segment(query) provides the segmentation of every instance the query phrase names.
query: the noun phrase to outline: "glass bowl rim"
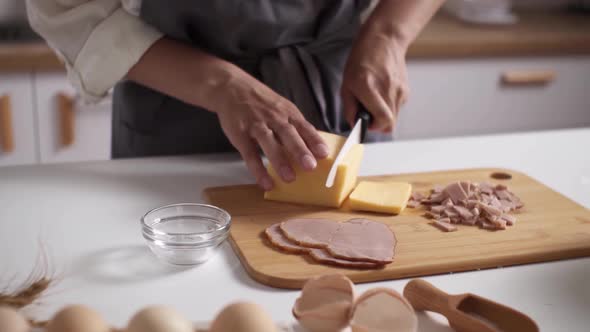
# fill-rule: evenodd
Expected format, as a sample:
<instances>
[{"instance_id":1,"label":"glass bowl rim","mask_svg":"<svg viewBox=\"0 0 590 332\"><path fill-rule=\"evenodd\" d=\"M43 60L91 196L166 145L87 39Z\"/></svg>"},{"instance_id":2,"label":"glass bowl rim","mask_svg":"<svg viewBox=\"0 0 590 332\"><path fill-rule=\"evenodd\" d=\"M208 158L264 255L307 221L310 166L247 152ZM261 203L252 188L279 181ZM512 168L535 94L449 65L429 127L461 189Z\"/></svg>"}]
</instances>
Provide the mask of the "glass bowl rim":
<instances>
[{"instance_id":1,"label":"glass bowl rim","mask_svg":"<svg viewBox=\"0 0 590 332\"><path fill-rule=\"evenodd\" d=\"M232 219L230 214L225 210L216 206L208 204L198 203L176 203L157 207L152 209L147 212L142 216L140 221L143 229L148 231L153 233L156 235L168 235L172 236L179 235L197 235L223 233L227 232L231 224ZM146 219L149 215L158 211L169 208L178 207L187 207L185 206L197 207L211 209L221 213L224 217L224 222L219 224L217 228L213 230L201 232L182 232L178 233L174 232L165 232L157 229L147 224Z\"/></svg>"}]
</instances>

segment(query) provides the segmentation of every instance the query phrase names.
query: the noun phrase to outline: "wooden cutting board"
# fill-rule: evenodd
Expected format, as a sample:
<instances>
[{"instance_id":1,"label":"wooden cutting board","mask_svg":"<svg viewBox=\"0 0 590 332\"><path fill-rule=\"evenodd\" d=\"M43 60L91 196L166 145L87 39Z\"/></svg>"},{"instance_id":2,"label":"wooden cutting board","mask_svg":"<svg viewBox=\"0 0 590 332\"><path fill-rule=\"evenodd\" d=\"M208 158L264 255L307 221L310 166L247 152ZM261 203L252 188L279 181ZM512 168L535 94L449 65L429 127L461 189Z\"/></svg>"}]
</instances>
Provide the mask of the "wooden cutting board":
<instances>
[{"instance_id":1,"label":"wooden cutting board","mask_svg":"<svg viewBox=\"0 0 590 332\"><path fill-rule=\"evenodd\" d=\"M460 225L457 232L444 233L430 224L430 220L422 217L424 210L407 208L401 215L395 216L347 211L346 203L342 209L334 209L267 201L263 199L263 192L253 185L248 185L208 188L203 193L210 203L225 209L232 215L231 244L249 274L261 283L280 288L300 288L308 278L326 273L343 273L355 282L367 282L497 267L586 256L590 256L590 211L522 173L496 169L471 169L450 171L371 177L365 178L377 181L406 181L412 183L414 191L427 191L436 184L446 184L461 180L481 182L504 183L524 201L525 207L516 213L518 220L515 225L503 231L490 231L471 226ZM304 256L286 253L276 250L269 245L263 234L264 229L271 224L295 217L329 218L334 220L343 221L356 217L365 217L390 225L398 240L394 262L379 270L358 270L321 265ZM496 179L509 176L511 179Z\"/></svg>"}]
</instances>

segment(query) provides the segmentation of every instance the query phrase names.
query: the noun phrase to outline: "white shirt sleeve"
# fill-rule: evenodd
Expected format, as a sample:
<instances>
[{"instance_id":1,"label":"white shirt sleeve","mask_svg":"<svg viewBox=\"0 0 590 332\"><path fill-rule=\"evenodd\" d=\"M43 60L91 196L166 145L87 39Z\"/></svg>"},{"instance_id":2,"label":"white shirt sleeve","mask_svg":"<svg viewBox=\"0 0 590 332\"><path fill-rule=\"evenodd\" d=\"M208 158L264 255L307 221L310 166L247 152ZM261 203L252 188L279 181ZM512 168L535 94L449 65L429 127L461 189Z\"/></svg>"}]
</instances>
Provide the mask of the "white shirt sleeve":
<instances>
[{"instance_id":1,"label":"white shirt sleeve","mask_svg":"<svg viewBox=\"0 0 590 332\"><path fill-rule=\"evenodd\" d=\"M69 80L87 102L97 102L120 80L126 75L129 70L141 57L153 43L162 37L162 33L138 18L141 0L27 0L27 10L30 23L34 30L42 36L65 64Z\"/></svg>"}]
</instances>

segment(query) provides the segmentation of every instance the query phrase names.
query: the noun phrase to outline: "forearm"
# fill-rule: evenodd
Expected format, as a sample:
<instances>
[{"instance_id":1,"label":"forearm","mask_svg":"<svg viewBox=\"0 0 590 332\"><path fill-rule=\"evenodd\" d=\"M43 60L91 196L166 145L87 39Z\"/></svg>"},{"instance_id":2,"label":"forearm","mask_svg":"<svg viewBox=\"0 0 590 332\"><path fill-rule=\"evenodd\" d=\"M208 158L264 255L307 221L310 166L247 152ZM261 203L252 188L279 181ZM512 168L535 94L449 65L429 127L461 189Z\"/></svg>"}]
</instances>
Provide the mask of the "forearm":
<instances>
[{"instance_id":1,"label":"forearm","mask_svg":"<svg viewBox=\"0 0 590 332\"><path fill-rule=\"evenodd\" d=\"M228 105L224 105L226 98L218 98L223 94L231 93L228 89L247 85L251 77L241 69L233 64L183 43L166 38L162 38L155 43L128 72L126 78L193 105L202 107L215 112Z\"/></svg>"},{"instance_id":2,"label":"forearm","mask_svg":"<svg viewBox=\"0 0 590 332\"><path fill-rule=\"evenodd\" d=\"M366 22L363 29L367 30L371 33L375 33L384 38L389 38L401 46L407 48L416 38L420 32L444 2L444 0L381 0L371 15Z\"/></svg>"}]
</instances>

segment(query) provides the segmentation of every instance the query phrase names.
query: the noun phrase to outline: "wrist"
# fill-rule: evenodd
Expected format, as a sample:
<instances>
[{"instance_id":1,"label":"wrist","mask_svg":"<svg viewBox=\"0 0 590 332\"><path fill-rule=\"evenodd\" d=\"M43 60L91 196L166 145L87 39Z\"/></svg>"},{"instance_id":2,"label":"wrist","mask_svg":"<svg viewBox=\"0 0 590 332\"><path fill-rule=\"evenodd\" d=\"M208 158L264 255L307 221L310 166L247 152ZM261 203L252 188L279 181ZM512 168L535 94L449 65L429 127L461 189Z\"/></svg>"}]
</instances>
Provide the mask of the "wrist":
<instances>
[{"instance_id":1,"label":"wrist","mask_svg":"<svg viewBox=\"0 0 590 332\"><path fill-rule=\"evenodd\" d=\"M393 44L398 50L402 50L405 53L413 39L408 31L407 27L402 26L393 22L376 17L369 20L365 23L363 34L369 35L378 40Z\"/></svg>"}]
</instances>

